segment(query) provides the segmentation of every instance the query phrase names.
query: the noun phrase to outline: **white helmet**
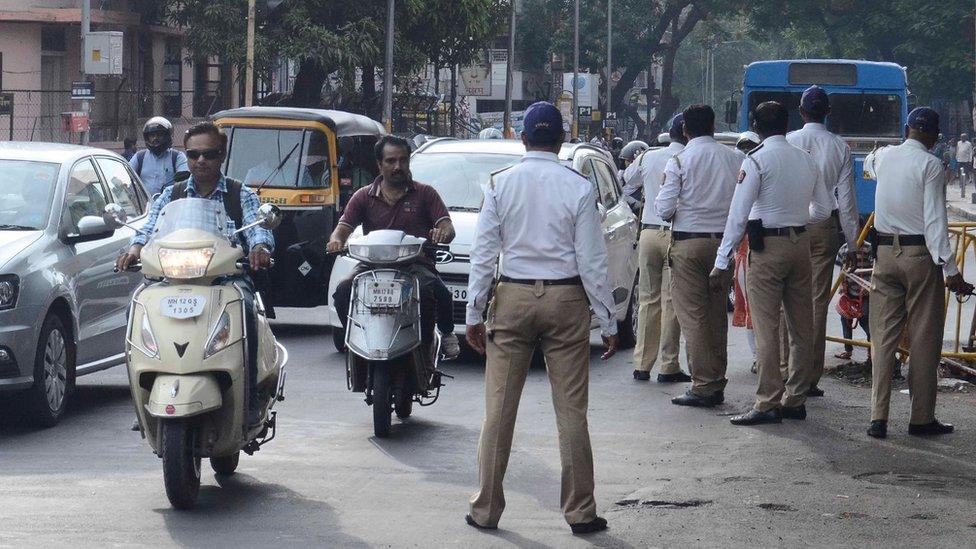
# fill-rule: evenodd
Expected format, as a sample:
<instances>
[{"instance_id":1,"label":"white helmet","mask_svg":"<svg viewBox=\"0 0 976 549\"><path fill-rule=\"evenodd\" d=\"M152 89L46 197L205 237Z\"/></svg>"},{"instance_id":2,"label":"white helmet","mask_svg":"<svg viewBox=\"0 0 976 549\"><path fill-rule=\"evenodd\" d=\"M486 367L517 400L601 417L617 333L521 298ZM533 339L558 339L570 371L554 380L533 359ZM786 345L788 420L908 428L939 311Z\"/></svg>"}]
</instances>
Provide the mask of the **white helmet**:
<instances>
[{"instance_id":1,"label":"white helmet","mask_svg":"<svg viewBox=\"0 0 976 549\"><path fill-rule=\"evenodd\" d=\"M497 129L492 127L481 130L478 135L478 139L486 140L495 139L505 139L501 131Z\"/></svg>"},{"instance_id":2,"label":"white helmet","mask_svg":"<svg viewBox=\"0 0 976 549\"><path fill-rule=\"evenodd\" d=\"M763 141L755 131L747 131L741 133L736 143L736 148L745 152L750 151L761 143Z\"/></svg>"},{"instance_id":3,"label":"white helmet","mask_svg":"<svg viewBox=\"0 0 976 549\"><path fill-rule=\"evenodd\" d=\"M158 155L172 146L173 136L173 126L165 117L158 116L150 118L144 125L143 130L143 135L147 145L153 153ZM163 133L165 138L154 147L149 145L149 135Z\"/></svg>"}]
</instances>

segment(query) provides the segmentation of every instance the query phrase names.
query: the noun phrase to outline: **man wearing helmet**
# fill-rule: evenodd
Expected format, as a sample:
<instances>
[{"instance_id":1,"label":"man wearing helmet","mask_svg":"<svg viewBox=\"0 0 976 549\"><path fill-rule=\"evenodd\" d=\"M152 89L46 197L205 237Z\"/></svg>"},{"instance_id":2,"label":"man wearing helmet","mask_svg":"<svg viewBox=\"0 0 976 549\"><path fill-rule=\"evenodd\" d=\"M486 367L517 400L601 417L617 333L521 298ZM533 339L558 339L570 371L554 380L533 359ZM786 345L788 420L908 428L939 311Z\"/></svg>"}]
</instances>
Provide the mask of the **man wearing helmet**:
<instances>
[{"instance_id":1,"label":"man wearing helmet","mask_svg":"<svg viewBox=\"0 0 976 549\"><path fill-rule=\"evenodd\" d=\"M172 148L173 136L173 126L165 117L152 117L145 123L143 130L143 135L146 148L135 153L130 160L130 165L139 176L150 195L162 192L165 187L173 184L176 173L189 171L186 157L184 153Z\"/></svg>"}]
</instances>

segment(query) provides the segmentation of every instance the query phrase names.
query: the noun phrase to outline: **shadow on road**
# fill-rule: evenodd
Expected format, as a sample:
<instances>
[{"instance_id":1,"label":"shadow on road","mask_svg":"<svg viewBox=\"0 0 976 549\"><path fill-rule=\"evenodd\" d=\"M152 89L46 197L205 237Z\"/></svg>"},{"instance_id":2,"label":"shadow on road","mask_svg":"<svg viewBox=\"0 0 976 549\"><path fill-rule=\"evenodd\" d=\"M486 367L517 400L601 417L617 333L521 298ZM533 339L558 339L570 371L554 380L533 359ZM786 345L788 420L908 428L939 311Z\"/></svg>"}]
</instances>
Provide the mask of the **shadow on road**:
<instances>
[{"instance_id":1,"label":"shadow on road","mask_svg":"<svg viewBox=\"0 0 976 549\"><path fill-rule=\"evenodd\" d=\"M276 337L293 336L297 337L304 336L314 336L331 334L331 328L326 325L303 324L291 323L274 322L271 326Z\"/></svg>"},{"instance_id":2,"label":"shadow on road","mask_svg":"<svg viewBox=\"0 0 976 549\"><path fill-rule=\"evenodd\" d=\"M130 401L130 393L128 385L78 385L69 396L68 407L59 425L51 430L71 430L79 424L88 421L94 416L103 412L106 408L123 405L128 405ZM36 426L29 419L30 412L18 405L16 399L6 399L0 406L0 436L11 437L47 430Z\"/></svg>"}]
</instances>

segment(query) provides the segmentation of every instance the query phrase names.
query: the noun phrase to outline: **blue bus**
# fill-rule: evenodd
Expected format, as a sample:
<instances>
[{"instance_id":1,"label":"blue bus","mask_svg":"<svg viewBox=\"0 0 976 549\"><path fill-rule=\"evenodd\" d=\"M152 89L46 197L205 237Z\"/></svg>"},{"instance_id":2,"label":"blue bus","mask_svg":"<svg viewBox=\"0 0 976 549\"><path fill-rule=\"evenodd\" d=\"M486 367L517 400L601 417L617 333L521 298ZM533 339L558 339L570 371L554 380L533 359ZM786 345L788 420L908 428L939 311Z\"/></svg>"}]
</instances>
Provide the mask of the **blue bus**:
<instances>
[{"instance_id":1,"label":"blue bus","mask_svg":"<svg viewBox=\"0 0 976 549\"><path fill-rule=\"evenodd\" d=\"M843 137L849 144L853 154L858 206L862 216L874 211L875 182L862 178L864 157L877 146L902 142L909 105L906 70L901 66L893 63L852 60L776 60L751 63L745 69L741 106L730 100L726 105L726 122L742 131L747 131L753 110L762 102L774 100L782 103L790 109L790 131L803 126L798 110L801 93L809 86L815 84L824 88L830 96L831 113L825 122L829 130Z\"/></svg>"}]
</instances>

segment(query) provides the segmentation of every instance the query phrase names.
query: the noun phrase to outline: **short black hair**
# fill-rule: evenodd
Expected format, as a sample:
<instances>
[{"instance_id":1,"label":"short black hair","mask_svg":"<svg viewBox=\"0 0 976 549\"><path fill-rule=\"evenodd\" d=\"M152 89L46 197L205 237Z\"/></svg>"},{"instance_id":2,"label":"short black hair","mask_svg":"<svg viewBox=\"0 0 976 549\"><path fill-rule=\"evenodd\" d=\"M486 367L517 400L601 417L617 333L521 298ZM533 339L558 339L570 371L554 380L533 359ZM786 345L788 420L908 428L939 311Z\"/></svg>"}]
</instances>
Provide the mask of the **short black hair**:
<instances>
[{"instance_id":1,"label":"short black hair","mask_svg":"<svg viewBox=\"0 0 976 549\"><path fill-rule=\"evenodd\" d=\"M383 153L386 146L389 145L406 150L408 154L412 152L410 145L406 140L400 137L392 135L387 135L378 140L374 147L374 154L377 162L381 162L383 159Z\"/></svg>"},{"instance_id":2,"label":"short black hair","mask_svg":"<svg viewBox=\"0 0 976 549\"><path fill-rule=\"evenodd\" d=\"M526 135L526 141L530 146L534 147L553 148L562 143L565 137L565 132L560 128L558 132L554 134L551 134L547 137L531 138ZM578 142L584 142L581 138Z\"/></svg>"},{"instance_id":3,"label":"short black hair","mask_svg":"<svg viewBox=\"0 0 976 549\"><path fill-rule=\"evenodd\" d=\"M764 138L771 135L786 135L789 123L789 116L786 107L780 103L775 101L767 101L758 105L753 114L753 127L757 133Z\"/></svg>"},{"instance_id":4,"label":"short black hair","mask_svg":"<svg viewBox=\"0 0 976 549\"><path fill-rule=\"evenodd\" d=\"M693 138L708 135L712 135L714 131L715 115L714 111L710 106L701 104L696 104L688 107L683 111L684 125L686 132Z\"/></svg>"},{"instance_id":5,"label":"short black hair","mask_svg":"<svg viewBox=\"0 0 976 549\"><path fill-rule=\"evenodd\" d=\"M183 143L185 148L189 138L198 135L208 134L218 139L222 151L226 153L228 138L221 128L212 122L208 121L203 121L191 126L184 134Z\"/></svg>"},{"instance_id":6,"label":"short black hair","mask_svg":"<svg viewBox=\"0 0 976 549\"><path fill-rule=\"evenodd\" d=\"M135 146L136 142L135 138L129 137L125 137L123 140L123 146L127 148Z\"/></svg>"}]
</instances>

